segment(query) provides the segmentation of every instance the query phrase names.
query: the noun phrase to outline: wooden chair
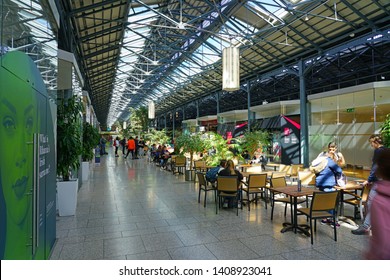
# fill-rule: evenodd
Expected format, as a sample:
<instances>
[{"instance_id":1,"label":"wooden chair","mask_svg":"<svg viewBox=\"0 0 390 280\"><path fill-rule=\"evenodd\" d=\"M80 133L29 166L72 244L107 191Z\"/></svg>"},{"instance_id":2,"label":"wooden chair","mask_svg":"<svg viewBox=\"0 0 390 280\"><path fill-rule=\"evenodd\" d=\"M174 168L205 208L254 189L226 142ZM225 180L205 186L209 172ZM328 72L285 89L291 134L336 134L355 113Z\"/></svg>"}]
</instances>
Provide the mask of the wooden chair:
<instances>
[{"instance_id":1,"label":"wooden chair","mask_svg":"<svg viewBox=\"0 0 390 280\"><path fill-rule=\"evenodd\" d=\"M357 213L360 213L360 218L363 219L365 215L366 206L370 190L370 186L364 186L361 191L360 194L356 194L353 192L345 191L344 189L344 193L353 197L346 199L343 200L343 203L346 203L354 206L354 217L355 221L357 218Z\"/></svg>"},{"instance_id":2,"label":"wooden chair","mask_svg":"<svg viewBox=\"0 0 390 280\"><path fill-rule=\"evenodd\" d=\"M216 203L216 215L218 212L218 208L220 208L222 200L222 198L232 198L235 200L236 204L237 212L237 217L238 215L238 205L239 195L240 189L238 185L238 177L236 176L218 176L217 179L217 197L218 203ZM241 204L241 210L242 208L242 202Z\"/></svg>"},{"instance_id":3,"label":"wooden chair","mask_svg":"<svg viewBox=\"0 0 390 280\"><path fill-rule=\"evenodd\" d=\"M274 171L276 172L272 172L271 177L272 178L285 178L287 174L287 172L285 171Z\"/></svg>"},{"instance_id":4,"label":"wooden chair","mask_svg":"<svg viewBox=\"0 0 390 280\"><path fill-rule=\"evenodd\" d=\"M301 167L301 165L299 164L292 164L288 174L291 182L292 183L296 181L298 181L298 172L300 171Z\"/></svg>"},{"instance_id":5,"label":"wooden chair","mask_svg":"<svg viewBox=\"0 0 390 280\"><path fill-rule=\"evenodd\" d=\"M185 170L186 166L186 157L184 156L177 156L173 159L172 164L172 173L174 174L178 173L179 174L184 174L183 170Z\"/></svg>"},{"instance_id":6,"label":"wooden chair","mask_svg":"<svg viewBox=\"0 0 390 280\"><path fill-rule=\"evenodd\" d=\"M246 201L248 201L248 211L250 211L250 203L255 202L257 205L258 198L258 194L264 195L265 203L265 207L267 210L267 194L266 190L267 180L267 173L263 173L261 174L250 174L248 178L248 181L244 183L244 185L242 189L242 191L246 193L247 197ZM256 196L252 199L250 199L251 194L252 195Z\"/></svg>"},{"instance_id":7,"label":"wooden chair","mask_svg":"<svg viewBox=\"0 0 390 280\"><path fill-rule=\"evenodd\" d=\"M313 244L313 233L312 220L314 220L314 231L316 231L316 219L331 218L333 219L334 236L334 240L337 241L337 229L336 222L337 206L339 191L335 191L333 192L315 192L312 199L310 208L297 208L298 213L302 214L307 216L310 222L310 226L311 244Z\"/></svg>"},{"instance_id":8,"label":"wooden chair","mask_svg":"<svg viewBox=\"0 0 390 280\"><path fill-rule=\"evenodd\" d=\"M199 186L198 203L200 203L201 190L202 191L204 191L204 207L206 207L207 195L207 194L209 191L213 191L214 192L215 202L217 202L217 193L216 195L217 190L213 185L206 180L205 175L205 174L201 172L196 172L197 175Z\"/></svg>"},{"instance_id":9,"label":"wooden chair","mask_svg":"<svg viewBox=\"0 0 390 280\"><path fill-rule=\"evenodd\" d=\"M302 182L301 183L302 186L315 185L315 174L313 172L309 171L298 171L298 180Z\"/></svg>"},{"instance_id":10,"label":"wooden chair","mask_svg":"<svg viewBox=\"0 0 390 280\"><path fill-rule=\"evenodd\" d=\"M194 161L194 167L195 173L198 172L206 172L206 162L203 160L197 160L199 161ZM197 182L197 178L199 177L196 177L194 181L195 185Z\"/></svg>"}]
</instances>

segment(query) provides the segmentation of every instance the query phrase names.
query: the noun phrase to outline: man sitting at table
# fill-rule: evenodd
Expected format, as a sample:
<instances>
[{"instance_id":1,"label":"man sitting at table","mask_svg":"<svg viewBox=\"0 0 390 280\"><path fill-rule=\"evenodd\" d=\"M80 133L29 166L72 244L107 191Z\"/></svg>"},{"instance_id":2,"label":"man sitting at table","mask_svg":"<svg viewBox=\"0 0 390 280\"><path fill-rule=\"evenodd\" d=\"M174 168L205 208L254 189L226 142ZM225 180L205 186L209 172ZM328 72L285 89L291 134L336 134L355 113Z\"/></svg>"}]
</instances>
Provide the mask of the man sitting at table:
<instances>
[{"instance_id":1,"label":"man sitting at table","mask_svg":"<svg viewBox=\"0 0 390 280\"><path fill-rule=\"evenodd\" d=\"M206 177L205 175L206 180L212 184L214 186L217 179L218 173L225 168L226 164L226 159L225 161L224 159L220 161L220 165L212 168L206 172Z\"/></svg>"}]
</instances>

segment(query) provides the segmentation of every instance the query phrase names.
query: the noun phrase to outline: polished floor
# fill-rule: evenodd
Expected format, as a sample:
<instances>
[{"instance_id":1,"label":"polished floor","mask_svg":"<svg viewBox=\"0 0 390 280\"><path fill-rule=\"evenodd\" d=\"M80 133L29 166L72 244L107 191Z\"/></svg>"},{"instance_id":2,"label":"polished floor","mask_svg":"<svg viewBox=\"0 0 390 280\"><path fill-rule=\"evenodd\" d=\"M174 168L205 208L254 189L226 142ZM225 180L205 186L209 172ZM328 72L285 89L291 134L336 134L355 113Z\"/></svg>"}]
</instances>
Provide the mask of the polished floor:
<instances>
[{"instance_id":1,"label":"polished floor","mask_svg":"<svg viewBox=\"0 0 390 280\"><path fill-rule=\"evenodd\" d=\"M197 202L198 186L190 181L185 181L184 175L174 175L157 167L145 159L134 160L114 157L111 150L109 155L103 156L100 165L90 165L90 180L82 185L78 194L77 212L75 216L65 217L57 217L57 241L50 259L57 260L94 260L98 259L113 260L171 260L209 259L220 260L234 259L297 260L320 260L339 259L346 260L363 259L363 255L369 236L353 236L350 231L353 227L343 222L338 230L338 242L333 241L333 229L326 225L317 224L317 232L314 236L314 245L310 245L310 237L292 232L281 233L282 223L290 220L289 214L284 218L284 205L275 206L274 221L270 221L271 207L266 210L263 202L252 206L250 213L245 206L237 218L235 209L222 209L216 216L213 196L209 195L206 208ZM352 215L352 209L347 208L346 212Z\"/></svg>"}]
</instances>

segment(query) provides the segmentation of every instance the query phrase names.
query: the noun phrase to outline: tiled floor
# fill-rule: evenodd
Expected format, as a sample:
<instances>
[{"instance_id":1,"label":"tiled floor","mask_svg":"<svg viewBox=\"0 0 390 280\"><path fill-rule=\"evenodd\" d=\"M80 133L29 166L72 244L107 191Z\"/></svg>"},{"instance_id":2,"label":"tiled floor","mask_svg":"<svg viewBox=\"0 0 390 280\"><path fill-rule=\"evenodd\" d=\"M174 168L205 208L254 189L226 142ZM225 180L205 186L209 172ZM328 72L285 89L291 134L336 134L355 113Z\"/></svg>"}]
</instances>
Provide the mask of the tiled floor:
<instances>
[{"instance_id":1,"label":"tiled floor","mask_svg":"<svg viewBox=\"0 0 390 280\"><path fill-rule=\"evenodd\" d=\"M288 214L286 219L283 215L284 206L278 205L275 210L273 222L270 218L270 207L267 211L262 203L252 207L250 213L245 206L237 218L235 209L223 209L216 215L213 197L209 194L206 208L197 202L198 186L191 182L185 181L184 175L173 175L169 172L161 170L144 159L133 160L113 157L112 150L110 154L103 157L100 166L91 166L90 180L79 189L77 212L75 216L57 218L57 241L51 257L52 260L105 259L115 260L122 259L154 260L185 259L266 259L271 260L296 259L313 259L317 260L330 259L361 259L368 240L368 236L355 236L350 233L351 226L342 223L338 231L338 242L333 241L333 231L331 227L318 224L313 246L307 236L290 232L281 233L282 223L290 218ZM352 209L345 210L352 215Z\"/></svg>"}]
</instances>

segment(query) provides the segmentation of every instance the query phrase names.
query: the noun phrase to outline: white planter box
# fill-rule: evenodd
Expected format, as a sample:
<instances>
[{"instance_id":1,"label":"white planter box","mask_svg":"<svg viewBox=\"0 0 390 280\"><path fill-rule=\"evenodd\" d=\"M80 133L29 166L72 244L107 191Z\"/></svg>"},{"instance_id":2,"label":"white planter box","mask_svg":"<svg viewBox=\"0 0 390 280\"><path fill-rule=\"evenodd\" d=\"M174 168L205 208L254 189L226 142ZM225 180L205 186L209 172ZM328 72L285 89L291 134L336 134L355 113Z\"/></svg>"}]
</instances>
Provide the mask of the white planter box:
<instances>
[{"instance_id":1,"label":"white planter box","mask_svg":"<svg viewBox=\"0 0 390 280\"><path fill-rule=\"evenodd\" d=\"M61 181L57 182L57 186L58 206L59 216L70 216L75 215L76 211L77 201L78 183L78 179L71 181Z\"/></svg>"},{"instance_id":2,"label":"white planter box","mask_svg":"<svg viewBox=\"0 0 390 280\"><path fill-rule=\"evenodd\" d=\"M88 181L89 177L89 162L82 162L82 169L81 167L82 173L82 182Z\"/></svg>"}]
</instances>

